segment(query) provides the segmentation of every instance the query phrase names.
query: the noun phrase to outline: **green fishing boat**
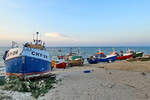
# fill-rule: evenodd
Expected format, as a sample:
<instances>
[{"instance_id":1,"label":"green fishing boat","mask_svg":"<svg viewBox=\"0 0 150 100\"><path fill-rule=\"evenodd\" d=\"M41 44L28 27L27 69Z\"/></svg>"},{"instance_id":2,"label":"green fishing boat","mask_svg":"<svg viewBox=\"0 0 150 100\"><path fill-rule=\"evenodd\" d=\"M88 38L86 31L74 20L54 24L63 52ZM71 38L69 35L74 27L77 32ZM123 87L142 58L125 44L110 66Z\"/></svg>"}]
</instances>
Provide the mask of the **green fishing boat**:
<instances>
[{"instance_id":1,"label":"green fishing boat","mask_svg":"<svg viewBox=\"0 0 150 100\"><path fill-rule=\"evenodd\" d=\"M133 58L142 57L143 57L144 52L136 52L135 54L134 52Z\"/></svg>"},{"instance_id":2,"label":"green fishing boat","mask_svg":"<svg viewBox=\"0 0 150 100\"><path fill-rule=\"evenodd\" d=\"M69 55L67 55L66 59L67 57L68 66L72 67L73 66L83 66L84 61L83 57L79 55L79 51L78 49L78 53L74 53L73 54L72 49L71 47Z\"/></svg>"}]
</instances>

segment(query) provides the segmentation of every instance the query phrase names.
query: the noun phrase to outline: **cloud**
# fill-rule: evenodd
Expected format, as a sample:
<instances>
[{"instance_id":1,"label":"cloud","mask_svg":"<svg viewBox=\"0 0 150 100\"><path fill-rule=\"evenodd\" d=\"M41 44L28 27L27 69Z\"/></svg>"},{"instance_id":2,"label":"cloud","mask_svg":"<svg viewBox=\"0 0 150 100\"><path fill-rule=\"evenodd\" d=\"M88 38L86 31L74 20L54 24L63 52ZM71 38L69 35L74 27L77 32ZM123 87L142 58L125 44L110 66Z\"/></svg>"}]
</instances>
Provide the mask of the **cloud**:
<instances>
[{"instance_id":1,"label":"cloud","mask_svg":"<svg viewBox=\"0 0 150 100\"><path fill-rule=\"evenodd\" d=\"M55 38L65 38L63 36L57 33L45 33L45 36Z\"/></svg>"},{"instance_id":2,"label":"cloud","mask_svg":"<svg viewBox=\"0 0 150 100\"><path fill-rule=\"evenodd\" d=\"M48 38L54 39L58 41L63 41L61 40L66 41L75 41L77 40L72 37L67 35L65 35L58 33L45 33L45 37Z\"/></svg>"},{"instance_id":3,"label":"cloud","mask_svg":"<svg viewBox=\"0 0 150 100\"><path fill-rule=\"evenodd\" d=\"M79 40L74 37L75 36L68 35L64 34L66 35L56 32L52 33L48 33L48 32L44 34L44 36L43 40L47 42L45 43L48 44L50 46L64 46L76 44Z\"/></svg>"}]
</instances>

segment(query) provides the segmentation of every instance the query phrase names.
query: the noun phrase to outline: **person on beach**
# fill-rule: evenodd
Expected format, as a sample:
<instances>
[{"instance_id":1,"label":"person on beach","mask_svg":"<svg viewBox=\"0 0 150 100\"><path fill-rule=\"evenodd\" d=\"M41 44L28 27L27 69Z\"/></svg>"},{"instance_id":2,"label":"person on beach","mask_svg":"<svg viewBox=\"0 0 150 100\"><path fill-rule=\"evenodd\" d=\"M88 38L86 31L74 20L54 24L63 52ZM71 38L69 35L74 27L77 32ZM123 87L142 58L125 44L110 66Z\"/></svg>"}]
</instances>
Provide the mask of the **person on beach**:
<instances>
[{"instance_id":1,"label":"person on beach","mask_svg":"<svg viewBox=\"0 0 150 100\"><path fill-rule=\"evenodd\" d=\"M54 68L56 63L53 59L52 61L51 68L52 71Z\"/></svg>"},{"instance_id":2,"label":"person on beach","mask_svg":"<svg viewBox=\"0 0 150 100\"><path fill-rule=\"evenodd\" d=\"M123 56L123 51L120 51L120 55Z\"/></svg>"}]
</instances>

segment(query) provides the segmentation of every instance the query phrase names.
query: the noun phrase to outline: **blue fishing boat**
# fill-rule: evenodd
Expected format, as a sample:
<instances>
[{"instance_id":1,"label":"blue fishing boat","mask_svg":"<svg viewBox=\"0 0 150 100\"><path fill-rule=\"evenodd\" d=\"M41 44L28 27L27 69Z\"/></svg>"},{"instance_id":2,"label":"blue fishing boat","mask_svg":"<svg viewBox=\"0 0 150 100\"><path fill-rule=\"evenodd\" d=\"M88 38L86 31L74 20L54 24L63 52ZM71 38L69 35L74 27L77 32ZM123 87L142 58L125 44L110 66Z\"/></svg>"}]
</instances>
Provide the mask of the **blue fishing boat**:
<instances>
[{"instance_id":1,"label":"blue fishing boat","mask_svg":"<svg viewBox=\"0 0 150 100\"><path fill-rule=\"evenodd\" d=\"M106 57L102 57L98 58L98 62L114 62L117 58L117 56L115 55L107 55Z\"/></svg>"},{"instance_id":2,"label":"blue fishing boat","mask_svg":"<svg viewBox=\"0 0 150 100\"><path fill-rule=\"evenodd\" d=\"M48 51L46 51L45 44L45 43L40 40L39 39L38 35L39 35L38 31L36 34L36 38L35 40L33 36L33 43L28 43L28 42L24 44L22 48L19 48L17 45L16 47L14 41L12 44L12 48L6 51L3 57L6 68L6 75L10 76L11 75L23 76L27 76L31 77L45 75L49 74L51 70L51 61L50 56Z\"/></svg>"},{"instance_id":3,"label":"blue fishing boat","mask_svg":"<svg viewBox=\"0 0 150 100\"><path fill-rule=\"evenodd\" d=\"M87 58L87 61L91 64L95 64L101 62L112 62L116 60L117 58L117 56L115 55L107 55L107 56L103 53L105 52L102 52L99 48L99 50L95 55L90 57L91 58Z\"/></svg>"},{"instance_id":4,"label":"blue fishing boat","mask_svg":"<svg viewBox=\"0 0 150 100\"><path fill-rule=\"evenodd\" d=\"M92 56L89 58L87 58L87 61L91 64L96 64L100 62L112 62L116 61L117 57L116 55L108 55L105 57L98 57Z\"/></svg>"}]
</instances>

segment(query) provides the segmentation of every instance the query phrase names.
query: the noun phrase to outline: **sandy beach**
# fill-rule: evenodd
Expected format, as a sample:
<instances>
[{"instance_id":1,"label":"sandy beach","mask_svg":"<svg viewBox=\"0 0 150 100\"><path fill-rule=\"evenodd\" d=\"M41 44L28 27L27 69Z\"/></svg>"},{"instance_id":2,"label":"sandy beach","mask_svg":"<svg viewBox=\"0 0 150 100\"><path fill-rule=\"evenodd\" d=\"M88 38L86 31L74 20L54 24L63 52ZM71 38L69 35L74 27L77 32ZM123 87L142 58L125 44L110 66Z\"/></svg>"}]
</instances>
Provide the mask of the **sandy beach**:
<instances>
[{"instance_id":1,"label":"sandy beach","mask_svg":"<svg viewBox=\"0 0 150 100\"><path fill-rule=\"evenodd\" d=\"M0 100L150 100L150 12L150 0L0 0L0 68Z\"/></svg>"},{"instance_id":2,"label":"sandy beach","mask_svg":"<svg viewBox=\"0 0 150 100\"><path fill-rule=\"evenodd\" d=\"M84 66L80 66L72 67L65 69L57 69L51 73L55 73L57 77L57 79L61 79L62 81L57 84L56 84L55 88L51 90L44 96L38 98L38 100L150 100L150 71L150 61L140 62L138 62L116 61L118 62L110 63L102 63L91 65L88 64ZM27 94L15 92L10 92L12 93L8 93L8 94L12 96L13 100L34 100L30 95L30 93L25 93ZM92 72L88 73L84 73L85 70L89 70ZM5 91L0 91L0 93L6 93Z\"/></svg>"}]
</instances>

